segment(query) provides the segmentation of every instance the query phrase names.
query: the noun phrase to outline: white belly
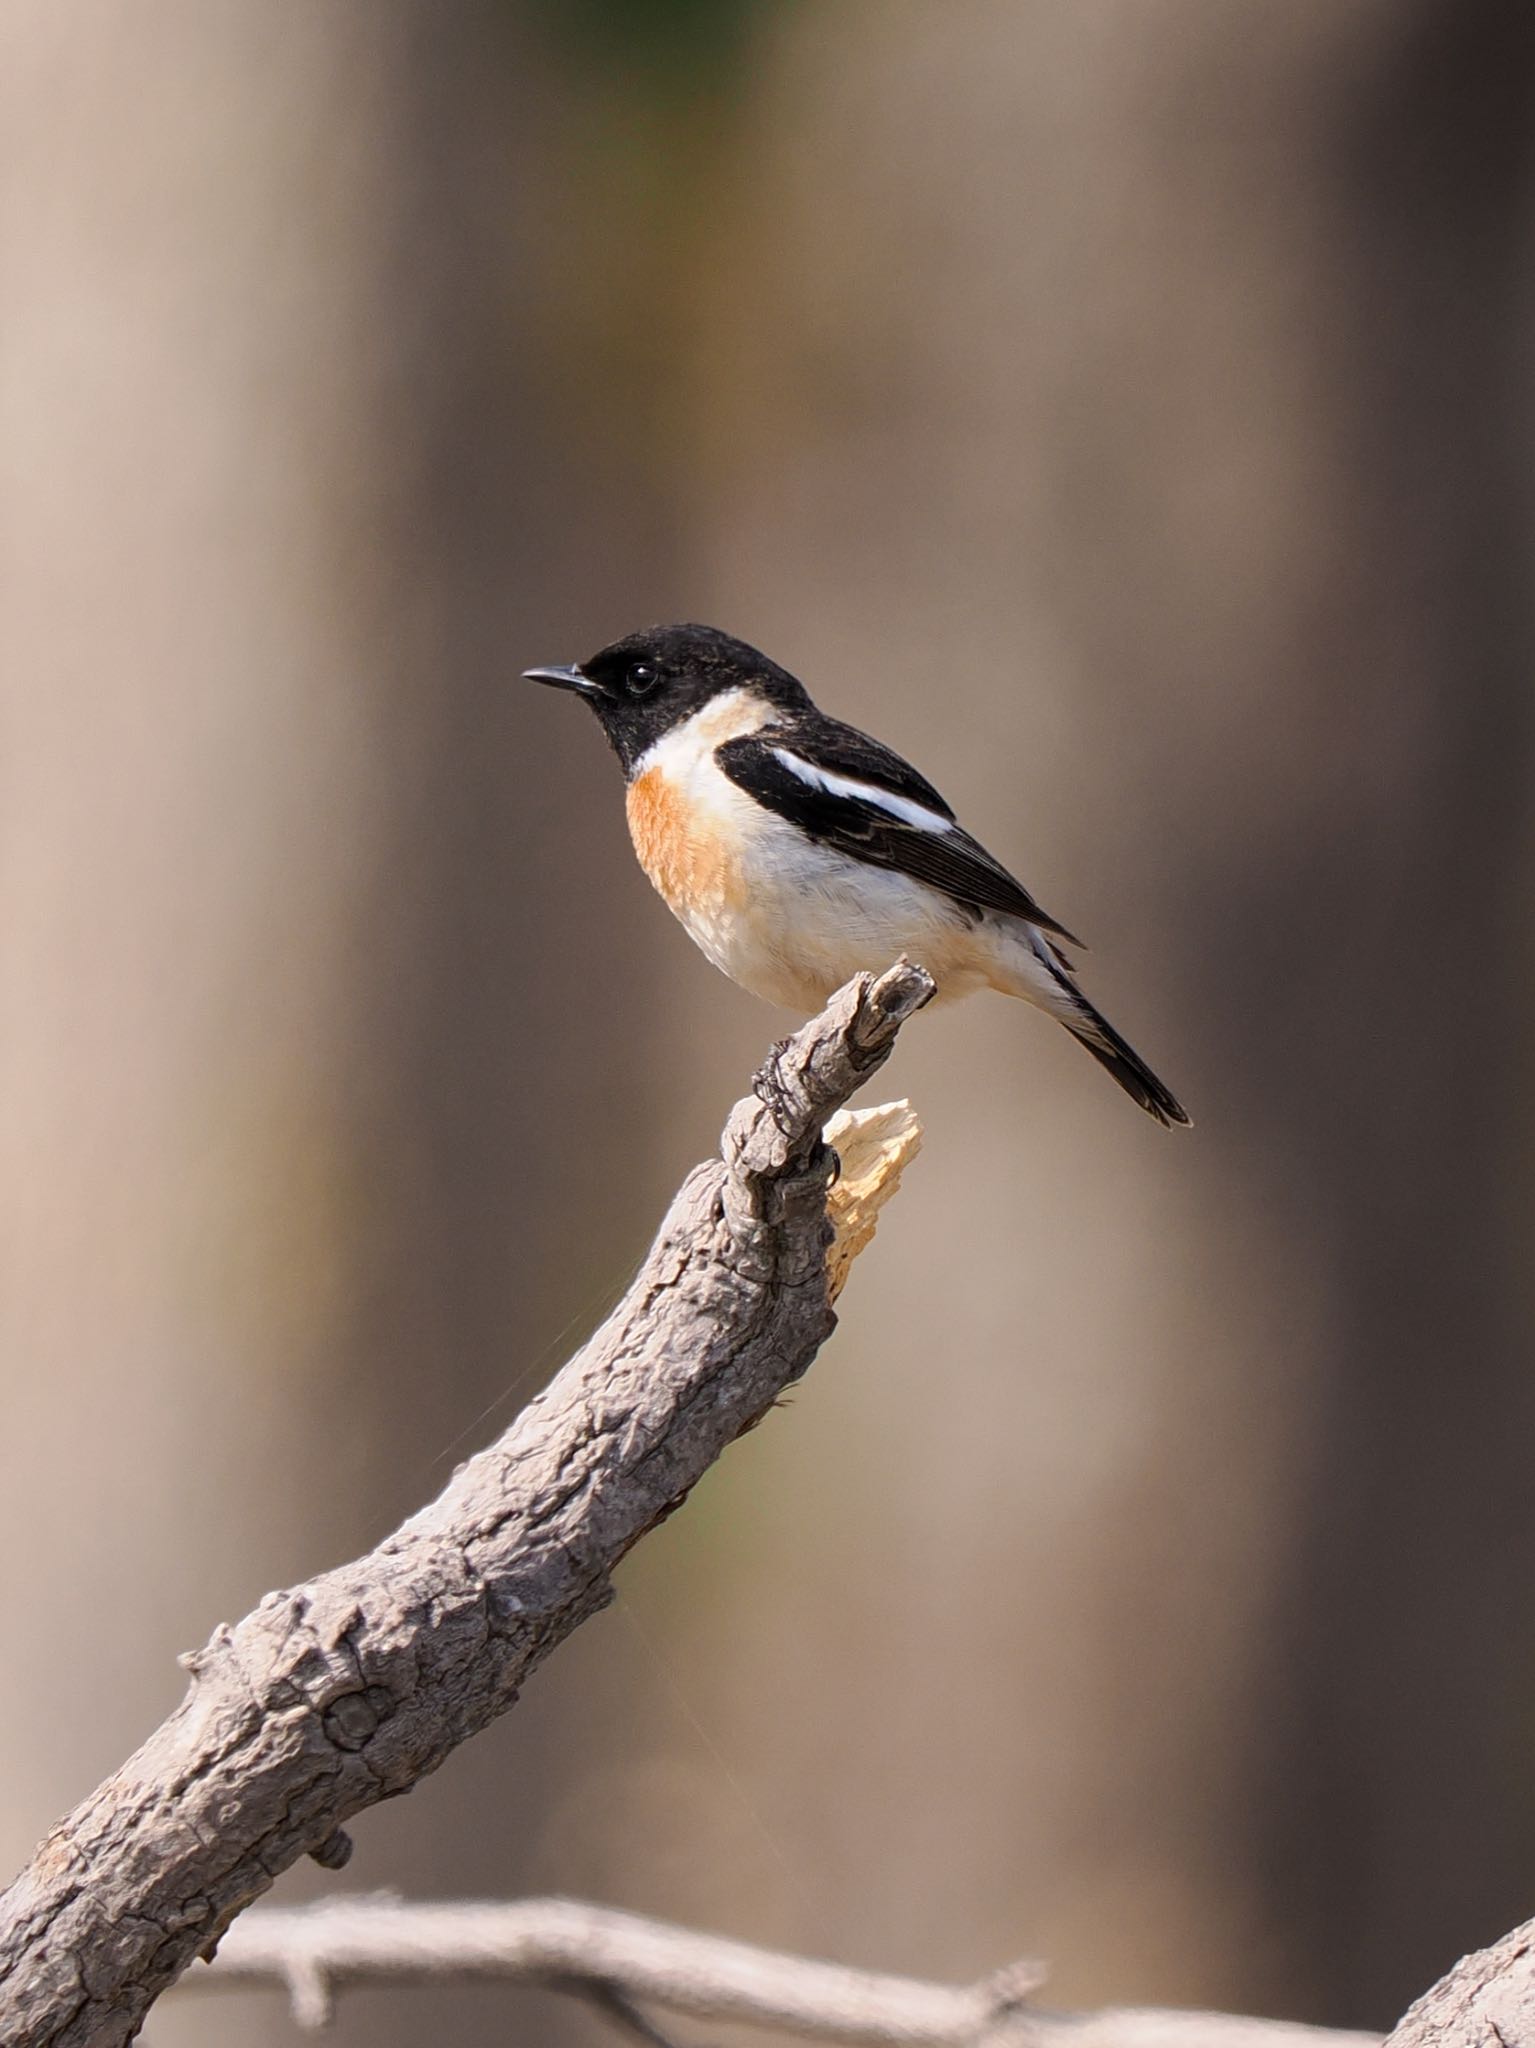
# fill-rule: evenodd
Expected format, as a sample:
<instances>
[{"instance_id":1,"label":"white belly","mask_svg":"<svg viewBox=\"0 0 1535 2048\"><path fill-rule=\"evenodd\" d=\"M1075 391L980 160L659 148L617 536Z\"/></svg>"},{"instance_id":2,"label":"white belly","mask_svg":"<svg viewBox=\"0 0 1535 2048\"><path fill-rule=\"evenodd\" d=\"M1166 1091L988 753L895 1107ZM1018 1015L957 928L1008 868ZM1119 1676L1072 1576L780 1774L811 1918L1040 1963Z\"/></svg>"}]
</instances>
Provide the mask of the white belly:
<instances>
[{"instance_id":1,"label":"white belly","mask_svg":"<svg viewBox=\"0 0 1535 2048\"><path fill-rule=\"evenodd\" d=\"M817 1008L859 970L880 972L904 955L927 968L938 983L938 1000L969 994L988 981L984 955L989 949L973 921L922 886L896 873L869 867L809 842L795 828L752 805L766 825L756 824L744 902L729 906L703 900L690 908L673 907L704 954L734 981L764 999L807 1013Z\"/></svg>"},{"instance_id":2,"label":"white belly","mask_svg":"<svg viewBox=\"0 0 1535 2048\"><path fill-rule=\"evenodd\" d=\"M654 885L711 963L754 994L808 1015L860 969L879 973L905 954L934 975L940 1000L968 994L995 978L998 931L994 919L977 920L918 882L826 848L740 790L716 765L712 752L723 740L772 722L772 708L745 691L729 693L660 741L638 765L628 794L628 815L636 853Z\"/></svg>"}]
</instances>

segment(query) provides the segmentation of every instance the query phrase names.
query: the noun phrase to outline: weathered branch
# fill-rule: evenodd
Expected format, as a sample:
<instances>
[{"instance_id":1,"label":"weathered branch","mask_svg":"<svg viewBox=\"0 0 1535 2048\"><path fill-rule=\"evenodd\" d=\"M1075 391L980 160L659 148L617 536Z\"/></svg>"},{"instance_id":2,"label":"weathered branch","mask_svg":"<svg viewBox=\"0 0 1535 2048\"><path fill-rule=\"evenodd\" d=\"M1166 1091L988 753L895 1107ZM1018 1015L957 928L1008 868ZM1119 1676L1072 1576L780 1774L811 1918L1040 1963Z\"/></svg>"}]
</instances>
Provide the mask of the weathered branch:
<instances>
[{"instance_id":1,"label":"weathered branch","mask_svg":"<svg viewBox=\"0 0 1535 2048\"><path fill-rule=\"evenodd\" d=\"M133 1757L52 1832L0 1902L0 2036L10 2048L101 2048L131 2039L153 1999L282 1871L307 1853L336 1866L350 1850L341 1824L362 1809L408 1789L514 1701L519 1687L553 1647L610 1598L610 1573L633 1544L682 1501L709 1464L805 1370L836 1321L829 1303L826 1120L885 1060L901 1025L932 993L928 976L904 963L876 981L862 975L770 1058L727 1122L720 1159L696 1168L684 1184L633 1287L604 1326L496 1443L460 1468L442 1494L369 1555L291 1591L269 1594L254 1612L184 1660L193 1677L186 1700Z\"/></svg>"},{"instance_id":2,"label":"weathered branch","mask_svg":"<svg viewBox=\"0 0 1535 2048\"><path fill-rule=\"evenodd\" d=\"M1465 1956L1410 2008L1388 2039L1387 2048L1526 2048L1535 2037L1535 1921L1526 1921L1486 1949Z\"/></svg>"},{"instance_id":3,"label":"weathered branch","mask_svg":"<svg viewBox=\"0 0 1535 2048\"><path fill-rule=\"evenodd\" d=\"M955 1987L838 1967L568 1900L409 1905L384 1897L337 1898L301 1908L259 1908L232 1927L213 1965L188 1977L187 1988L279 1983L287 1987L299 2024L314 2028L328 2021L335 1992L356 1982L493 1979L615 1994L631 2018L648 2004L697 2016L759 2024L835 2041L949 2048L1008 2039L1025 2048L1379 2048L1379 2037L1218 2014L1119 2009L1065 2016L1024 2007L1041 1974L1030 1964L1015 1964L971 1986Z\"/></svg>"}]
</instances>

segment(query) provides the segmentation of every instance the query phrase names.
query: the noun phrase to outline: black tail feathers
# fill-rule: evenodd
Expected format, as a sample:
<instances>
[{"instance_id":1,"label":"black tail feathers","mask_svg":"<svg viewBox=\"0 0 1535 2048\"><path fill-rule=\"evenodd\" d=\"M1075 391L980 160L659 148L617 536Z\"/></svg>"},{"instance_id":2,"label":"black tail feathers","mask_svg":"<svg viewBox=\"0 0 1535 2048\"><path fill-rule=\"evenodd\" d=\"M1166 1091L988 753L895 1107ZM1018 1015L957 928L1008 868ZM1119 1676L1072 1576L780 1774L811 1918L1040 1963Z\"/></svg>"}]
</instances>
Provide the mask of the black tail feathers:
<instances>
[{"instance_id":1,"label":"black tail feathers","mask_svg":"<svg viewBox=\"0 0 1535 2048\"><path fill-rule=\"evenodd\" d=\"M1113 1077L1138 1105L1164 1126L1191 1126L1192 1120L1179 1101L1116 1030L1072 984L1064 984L1070 988L1078 1014L1061 1019L1072 1034Z\"/></svg>"}]
</instances>

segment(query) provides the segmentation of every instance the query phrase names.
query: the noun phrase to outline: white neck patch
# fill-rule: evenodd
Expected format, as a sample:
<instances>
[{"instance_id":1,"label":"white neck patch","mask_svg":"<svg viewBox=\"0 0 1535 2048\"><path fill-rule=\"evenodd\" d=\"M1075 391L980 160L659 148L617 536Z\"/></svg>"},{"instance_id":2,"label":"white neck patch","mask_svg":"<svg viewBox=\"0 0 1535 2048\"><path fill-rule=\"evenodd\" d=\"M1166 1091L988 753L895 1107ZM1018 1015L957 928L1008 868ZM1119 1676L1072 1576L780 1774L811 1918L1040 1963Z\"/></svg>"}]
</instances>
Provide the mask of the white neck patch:
<instances>
[{"instance_id":1,"label":"white neck patch","mask_svg":"<svg viewBox=\"0 0 1535 2048\"><path fill-rule=\"evenodd\" d=\"M716 748L731 739L754 733L775 720L778 714L770 702L753 688L737 687L719 694L652 744L631 771L635 779L652 767L671 767L678 770L709 759Z\"/></svg>"}]
</instances>

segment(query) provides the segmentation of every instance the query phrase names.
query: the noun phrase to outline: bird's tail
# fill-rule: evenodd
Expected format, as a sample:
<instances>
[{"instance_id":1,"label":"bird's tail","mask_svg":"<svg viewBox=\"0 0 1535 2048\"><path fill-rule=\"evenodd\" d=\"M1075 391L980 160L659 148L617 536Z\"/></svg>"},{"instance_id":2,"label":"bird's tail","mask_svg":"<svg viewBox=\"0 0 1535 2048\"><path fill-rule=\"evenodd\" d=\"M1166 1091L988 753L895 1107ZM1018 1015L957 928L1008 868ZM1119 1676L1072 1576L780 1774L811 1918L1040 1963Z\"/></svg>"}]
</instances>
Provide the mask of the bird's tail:
<instances>
[{"instance_id":1,"label":"bird's tail","mask_svg":"<svg viewBox=\"0 0 1535 2048\"><path fill-rule=\"evenodd\" d=\"M1036 1005L1065 1026L1140 1107L1164 1126L1189 1126L1192 1120L1179 1101L1076 985L1069 960L1049 934L1019 920L997 920L997 947L990 979L994 987Z\"/></svg>"},{"instance_id":2,"label":"bird's tail","mask_svg":"<svg viewBox=\"0 0 1535 2048\"><path fill-rule=\"evenodd\" d=\"M1192 1120L1179 1101L1120 1034L1064 974L1055 977L1071 998L1070 1006L1054 1011L1070 1032L1140 1106L1164 1126L1190 1126Z\"/></svg>"}]
</instances>

